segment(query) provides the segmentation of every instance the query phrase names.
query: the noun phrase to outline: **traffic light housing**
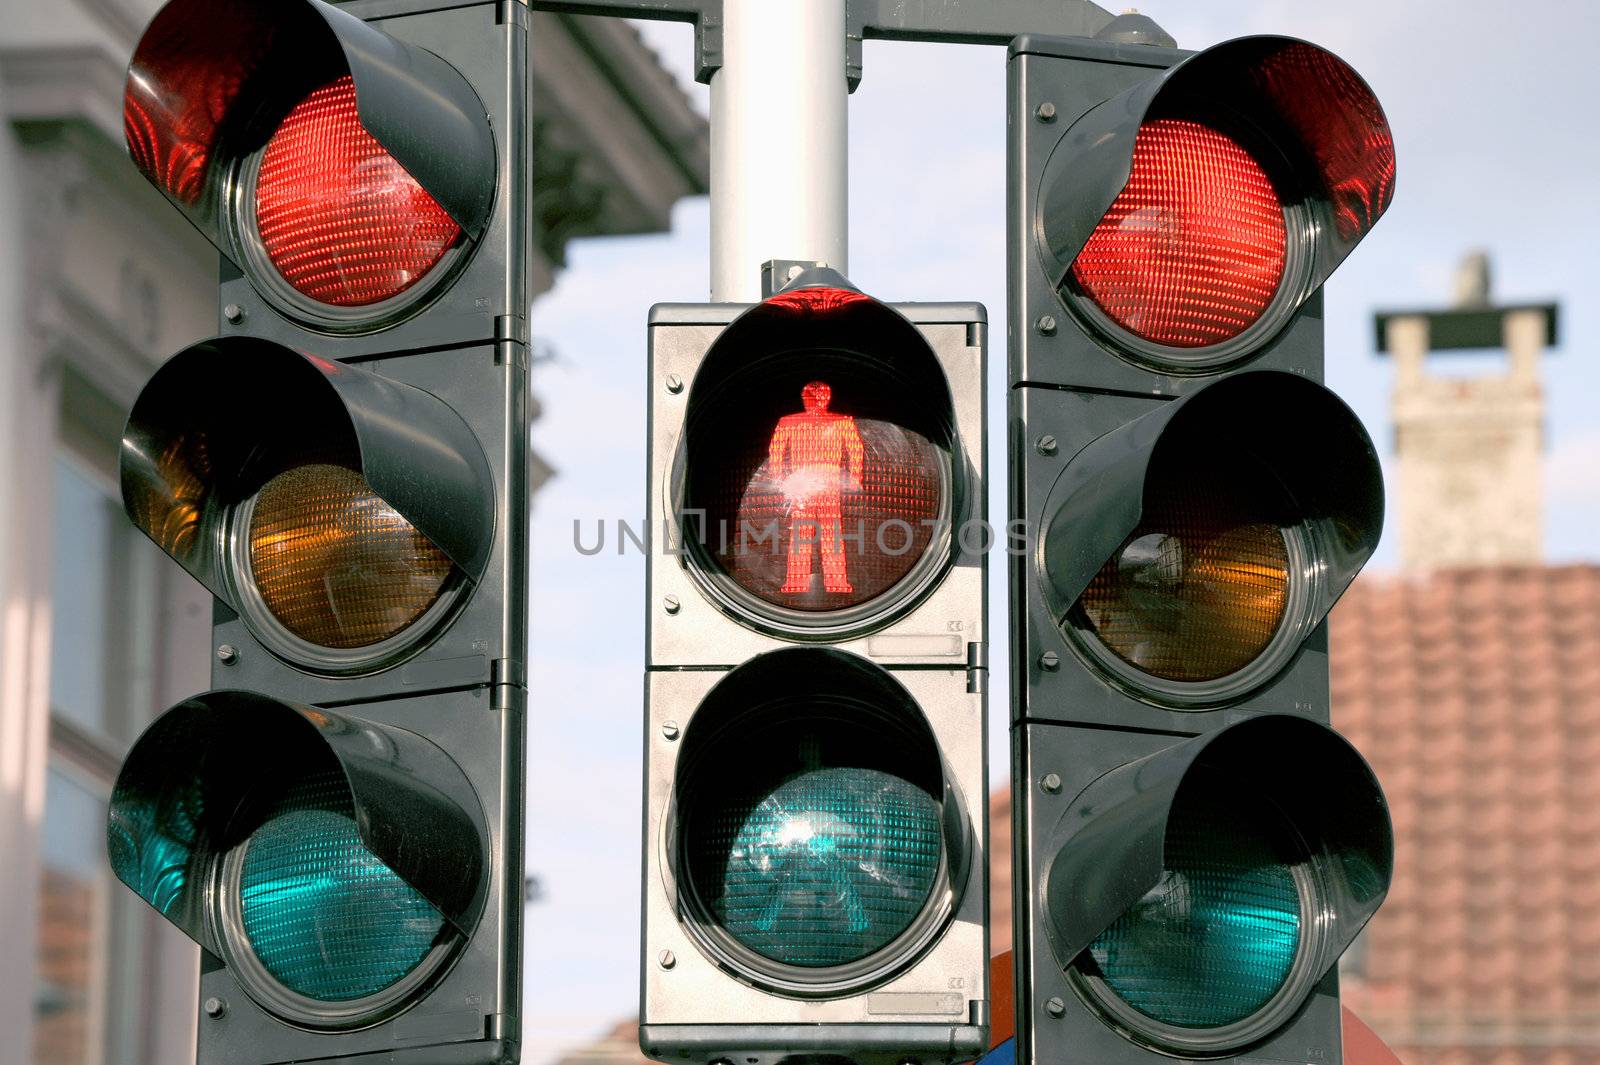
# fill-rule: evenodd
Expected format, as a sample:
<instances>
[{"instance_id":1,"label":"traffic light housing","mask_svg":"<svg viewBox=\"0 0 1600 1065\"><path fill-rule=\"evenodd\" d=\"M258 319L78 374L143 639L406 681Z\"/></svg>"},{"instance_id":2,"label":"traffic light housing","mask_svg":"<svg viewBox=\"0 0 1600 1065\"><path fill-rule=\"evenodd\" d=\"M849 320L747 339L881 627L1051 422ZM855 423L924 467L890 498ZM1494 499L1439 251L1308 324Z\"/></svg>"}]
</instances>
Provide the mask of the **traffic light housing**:
<instances>
[{"instance_id":1,"label":"traffic light housing","mask_svg":"<svg viewBox=\"0 0 1600 1065\"><path fill-rule=\"evenodd\" d=\"M134 743L113 791L107 839L114 873L202 948L198 1061L237 1064L362 1058L432 1065L516 1061L519 1051L526 685L527 181L526 9L487 2L412 15L391 5L172 0L153 20L131 61L125 112L133 162L221 251L218 335L168 359L135 400L122 441L122 490L129 519L215 595L213 688L166 711Z\"/></svg>"},{"instance_id":2,"label":"traffic light housing","mask_svg":"<svg viewBox=\"0 0 1600 1065\"><path fill-rule=\"evenodd\" d=\"M1337 960L1381 902L1392 870L1392 836L1381 789L1358 754L1329 728L1326 615L1377 546L1384 497L1375 448L1352 411L1323 386L1322 284L1383 213L1393 192L1394 148L1380 105L1362 80L1331 52L1285 37L1242 38L1198 53L1095 41L1025 37L1012 44L1010 70L1011 519L1029 532L1026 549L1012 553L1013 808L1019 1061L1135 1063L1169 1059L1338 1060Z\"/></svg>"},{"instance_id":3,"label":"traffic light housing","mask_svg":"<svg viewBox=\"0 0 1600 1065\"><path fill-rule=\"evenodd\" d=\"M651 314L645 839L640 1042L647 1055L662 1061L846 1060L866 1065L971 1061L984 1048L987 1025L985 694L984 313L974 304L880 304L831 270L811 269L759 305L660 305Z\"/></svg>"}]
</instances>

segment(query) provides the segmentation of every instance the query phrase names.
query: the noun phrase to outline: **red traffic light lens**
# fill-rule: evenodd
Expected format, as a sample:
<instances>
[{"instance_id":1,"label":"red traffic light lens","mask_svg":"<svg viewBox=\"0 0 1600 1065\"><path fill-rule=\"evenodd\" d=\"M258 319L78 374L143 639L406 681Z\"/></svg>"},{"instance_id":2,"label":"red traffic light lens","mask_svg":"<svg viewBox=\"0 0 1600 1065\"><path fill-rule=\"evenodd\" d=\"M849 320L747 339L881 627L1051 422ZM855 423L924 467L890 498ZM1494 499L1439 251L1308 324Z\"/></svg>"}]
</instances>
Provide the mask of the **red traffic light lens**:
<instances>
[{"instance_id":1,"label":"red traffic light lens","mask_svg":"<svg viewBox=\"0 0 1600 1065\"><path fill-rule=\"evenodd\" d=\"M460 227L421 185L360 124L354 80L347 75L313 92L292 109L268 143L262 157L255 190L256 224L269 262L296 291L322 304L358 308L399 296L433 269L460 237Z\"/></svg>"},{"instance_id":2,"label":"red traffic light lens","mask_svg":"<svg viewBox=\"0 0 1600 1065\"><path fill-rule=\"evenodd\" d=\"M342 466L315 464L290 469L269 481L257 496L248 522L250 576L270 614L294 635L318 647L336 649L365 648L400 634L439 600L454 570L450 560L402 516L374 493L359 473Z\"/></svg>"},{"instance_id":3,"label":"red traffic light lens","mask_svg":"<svg viewBox=\"0 0 1600 1065\"><path fill-rule=\"evenodd\" d=\"M1162 118L1145 123L1137 133L1129 180L1075 259L1070 277L1118 326L1147 341L1176 348L1204 347L1232 339L1256 322L1272 303L1285 272L1287 240L1281 201L1262 166L1232 138L1206 125L1185 119Z\"/></svg>"},{"instance_id":4,"label":"red traffic light lens","mask_svg":"<svg viewBox=\"0 0 1600 1065\"><path fill-rule=\"evenodd\" d=\"M838 611L873 601L906 577L929 550L947 507L944 463L939 449L908 420L897 416L893 398L867 394L878 390L859 380L816 378L785 391L769 393L767 403L713 428L725 442L714 469L693 470L695 504L706 509L705 542L724 571L745 591L775 606L802 611Z\"/></svg>"}]
</instances>

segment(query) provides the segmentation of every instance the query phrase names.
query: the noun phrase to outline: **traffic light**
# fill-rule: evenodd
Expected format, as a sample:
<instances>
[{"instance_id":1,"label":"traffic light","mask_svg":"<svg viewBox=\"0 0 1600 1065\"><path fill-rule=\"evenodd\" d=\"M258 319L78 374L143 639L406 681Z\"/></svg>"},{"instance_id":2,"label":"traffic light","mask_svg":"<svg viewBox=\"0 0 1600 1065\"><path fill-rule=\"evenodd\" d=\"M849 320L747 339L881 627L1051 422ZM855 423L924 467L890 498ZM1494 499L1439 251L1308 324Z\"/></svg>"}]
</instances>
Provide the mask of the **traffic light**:
<instances>
[{"instance_id":1,"label":"traffic light","mask_svg":"<svg viewBox=\"0 0 1600 1065\"><path fill-rule=\"evenodd\" d=\"M1336 962L1384 898L1392 867L1392 833L1381 788L1357 752L1329 728L1326 615L1376 547L1384 499L1376 451L1354 414L1323 385L1322 284L1383 213L1391 199L1395 157L1388 125L1372 92L1346 63L1319 47L1279 36L1239 39L1199 52L1035 36L1013 43L1010 60L1011 517L1029 531L1027 550L1012 552L1014 838L1018 1060L1044 1065L1202 1059L1333 1062L1341 1059Z\"/></svg>"},{"instance_id":2,"label":"traffic light","mask_svg":"<svg viewBox=\"0 0 1600 1065\"><path fill-rule=\"evenodd\" d=\"M671 1062L848 1061L863 1065L967 1062L983 1051L987 1029L985 679L984 310L974 304L880 304L831 270L813 267L760 304L658 305L650 318L649 514L656 532L649 544L641 1045L649 1057Z\"/></svg>"},{"instance_id":3,"label":"traffic light","mask_svg":"<svg viewBox=\"0 0 1600 1065\"><path fill-rule=\"evenodd\" d=\"M526 121L527 10L518 4L329 5L316 0L173 0L158 12L133 54L124 99L128 146L136 167L221 251L220 334L172 356L139 393L122 439L121 484L128 517L215 597L213 687L161 715L131 747L109 804L108 847L115 875L201 946L198 1061L242 1065L321 1060L466 1065L517 1060L519 1041L525 719L528 171Z\"/></svg>"}]
</instances>

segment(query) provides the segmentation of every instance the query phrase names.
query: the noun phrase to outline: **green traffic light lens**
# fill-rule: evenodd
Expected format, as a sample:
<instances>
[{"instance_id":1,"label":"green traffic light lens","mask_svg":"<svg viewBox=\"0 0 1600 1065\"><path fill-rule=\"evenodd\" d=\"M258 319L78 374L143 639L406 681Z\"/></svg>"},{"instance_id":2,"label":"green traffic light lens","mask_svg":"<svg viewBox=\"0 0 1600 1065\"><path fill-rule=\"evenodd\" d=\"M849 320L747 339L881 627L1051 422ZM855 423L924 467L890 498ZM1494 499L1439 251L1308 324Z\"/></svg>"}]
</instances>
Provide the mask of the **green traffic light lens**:
<instances>
[{"instance_id":1,"label":"green traffic light lens","mask_svg":"<svg viewBox=\"0 0 1600 1065\"><path fill-rule=\"evenodd\" d=\"M908 929L927 904L940 866L942 848L938 804L925 790L887 771L853 766L817 766L763 786L755 780L706 813L692 842L691 861L696 888L719 924L737 942L769 960L804 968L847 965L876 953Z\"/></svg>"},{"instance_id":2,"label":"green traffic light lens","mask_svg":"<svg viewBox=\"0 0 1600 1065\"><path fill-rule=\"evenodd\" d=\"M1140 1013L1161 1023L1185 1029L1214 1029L1244 1021L1261 1012L1289 981L1304 933L1300 891L1292 867L1299 837L1277 808L1215 779L1215 774L1201 774L1202 785L1181 790L1168 821L1165 848L1166 866L1160 881L1088 947L1086 954L1110 991Z\"/></svg>"},{"instance_id":3,"label":"green traffic light lens","mask_svg":"<svg viewBox=\"0 0 1600 1065\"><path fill-rule=\"evenodd\" d=\"M363 845L358 831L348 787L340 770L332 769L305 777L287 790L246 844L239 876L240 914L251 949L270 974L288 990L319 1002L346 1002L376 994L405 977L426 958L446 926L442 914Z\"/></svg>"}]
</instances>

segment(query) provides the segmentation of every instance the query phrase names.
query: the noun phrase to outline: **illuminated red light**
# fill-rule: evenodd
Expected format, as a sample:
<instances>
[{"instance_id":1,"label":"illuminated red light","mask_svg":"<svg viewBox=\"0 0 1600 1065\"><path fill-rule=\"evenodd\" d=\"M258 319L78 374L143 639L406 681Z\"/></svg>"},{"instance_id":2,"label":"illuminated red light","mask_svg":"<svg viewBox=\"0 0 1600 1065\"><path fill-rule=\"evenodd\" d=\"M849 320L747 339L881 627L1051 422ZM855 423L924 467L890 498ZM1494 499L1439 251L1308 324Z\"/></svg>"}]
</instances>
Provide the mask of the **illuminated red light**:
<instances>
[{"instance_id":1,"label":"illuminated red light","mask_svg":"<svg viewBox=\"0 0 1600 1065\"><path fill-rule=\"evenodd\" d=\"M871 417L844 413L858 398L824 380L815 379L771 397L775 405L718 428L723 463L696 472L707 521L706 540L722 569L744 590L776 606L805 611L836 611L869 602L894 587L918 565L941 530L945 487L939 450L922 435L897 422L888 410Z\"/></svg>"},{"instance_id":2,"label":"illuminated red light","mask_svg":"<svg viewBox=\"0 0 1600 1065\"><path fill-rule=\"evenodd\" d=\"M1142 126L1137 134L1129 180L1077 256L1070 273L1085 293L1117 324L1140 338L1165 346L1191 348L1217 344L1237 336L1259 319L1272 302L1285 272L1286 232L1280 199L1261 165L1233 139L1206 125L1183 119L1157 119Z\"/></svg>"},{"instance_id":3,"label":"illuminated red light","mask_svg":"<svg viewBox=\"0 0 1600 1065\"><path fill-rule=\"evenodd\" d=\"M461 235L457 223L360 124L353 79L345 76L311 93L288 114L265 148L256 186L256 223L269 260L285 280L306 297L332 306L366 306L402 294L430 271Z\"/></svg>"},{"instance_id":4,"label":"illuminated red light","mask_svg":"<svg viewBox=\"0 0 1600 1065\"><path fill-rule=\"evenodd\" d=\"M778 294L765 301L768 306L797 312L827 314L851 304L870 302L870 298L862 293L847 289L824 287L812 287Z\"/></svg>"},{"instance_id":5,"label":"illuminated red light","mask_svg":"<svg viewBox=\"0 0 1600 1065\"><path fill-rule=\"evenodd\" d=\"M825 593L852 593L842 535L842 494L847 488L859 491L863 488L865 447L853 417L828 411L832 393L829 384L815 380L802 389L804 411L780 418L769 446L768 475L784 496L791 521L785 581L780 590L783 595L801 595L811 590L813 554L820 550Z\"/></svg>"}]
</instances>

